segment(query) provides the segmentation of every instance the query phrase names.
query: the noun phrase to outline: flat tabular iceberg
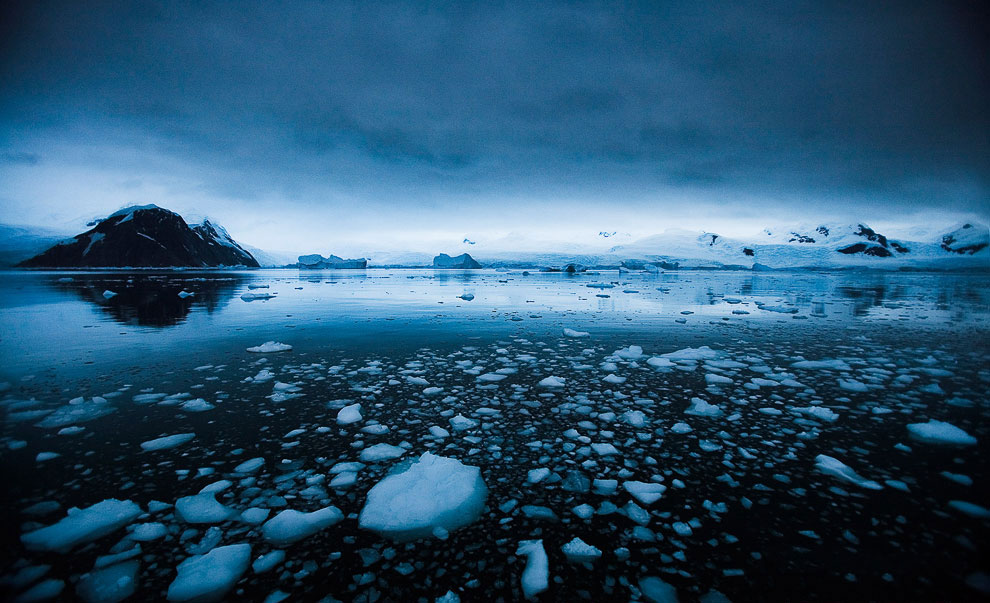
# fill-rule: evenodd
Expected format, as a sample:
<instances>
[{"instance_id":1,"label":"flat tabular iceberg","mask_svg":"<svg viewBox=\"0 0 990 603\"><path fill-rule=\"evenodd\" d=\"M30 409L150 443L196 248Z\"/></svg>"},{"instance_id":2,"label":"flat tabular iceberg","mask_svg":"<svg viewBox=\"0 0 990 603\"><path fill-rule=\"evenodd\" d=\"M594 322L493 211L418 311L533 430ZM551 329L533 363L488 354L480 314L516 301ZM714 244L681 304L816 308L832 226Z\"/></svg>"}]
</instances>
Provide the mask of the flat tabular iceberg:
<instances>
[{"instance_id":1,"label":"flat tabular iceberg","mask_svg":"<svg viewBox=\"0 0 990 603\"><path fill-rule=\"evenodd\" d=\"M438 529L450 531L473 522L483 509L488 494L479 467L468 466L455 459L438 456L428 452L399 472L386 476L368 492L367 501L360 514L359 527L379 532L396 540L409 540L428 536Z\"/></svg>"},{"instance_id":2,"label":"flat tabular iceberg","mask_svg":"<svg viewBox=\"0 0 990 603\"><path fill-rule=\"evenodd\" d=\"M71 509L66 517L53 525L21 535L21 539L26 548L37 551L47 551L66 552L79 544L86 543L113 532L130 523L143 513L140 506L133 502L114 499L108 499L84 509Z\"/></svg>"},{"instance_id":3,"label":"flat tabular iceberg","mask_svg":"<svg viewBox=\"0 0 990 603\"><path fill-rule=\"evenodd\" d=\"M168 588L167 599L171 601L216 601L221 599L236 583L246 570L250 562L251 547L248 543L217 547L204 555L191 557L183 561L178 567L178 575Z\"/></svg>"}]
</instances>

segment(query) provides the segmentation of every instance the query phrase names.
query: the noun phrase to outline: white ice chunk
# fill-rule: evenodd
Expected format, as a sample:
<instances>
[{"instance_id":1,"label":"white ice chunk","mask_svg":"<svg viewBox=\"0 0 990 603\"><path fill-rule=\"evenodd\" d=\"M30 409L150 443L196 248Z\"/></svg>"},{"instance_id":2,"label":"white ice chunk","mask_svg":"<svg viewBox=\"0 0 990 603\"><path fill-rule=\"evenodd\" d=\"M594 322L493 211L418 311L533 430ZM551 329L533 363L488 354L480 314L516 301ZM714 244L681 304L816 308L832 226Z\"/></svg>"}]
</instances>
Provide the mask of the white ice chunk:
<instances>
[{"instance_id":1,"label":"white ice chunk","mask_svg":"<svg viewBox=\"0 0 990 603\"><path fill-rule=\"evenodd\" d=\"M380 462L397 458L405 454L406 450L400 447L384 443L379 443L364 449L360 454L361 461L368 462Z\"/></svg>"},{"instance_id":2,"label":"white ice chunk","mask_svg":"<svg viewBox=\"0 0 990 603\"><path fill-rule=\"evenodd\" d=\"M158 451L173 448L191 441L195 437L195 433L180 433L143 442L139 446L146 451Z\"/></svg>"},{"instance_id":3,"label":"white ice chunk","mask_svg":"<svg viewBox=\"0 0 990 603\"><path fill-rule=\"evenodd\" d=\"M549 376L537 382L540 387L551 388L560 388L565 386L565 379L561 377L553 376Z\"/></svg>"},{"instance_id":4,"label":"white ice chunk","mask_svg":"<svg viewBox=\"0 0 990 603\"><path fill-rule=\"evenodd\" d=\"M133 560L94 570L81 576L76 586L76 591L80 598L87 603L114 603L128 598L135 592L138 584L137 577L141 561Z\"/></svg>"},{"instance_id":5,"label":"white ice chunk","mask_svg":"<svg viewBox=\"0 0 990 603\"><path fill-rule=\"evenodd\" d=\"M268 521L261 528L264 538L276 546L284 546L300 540L316 533L341 521L344 517L343 513L335 506L329 506L310 513L305 513L295 510L284 510Z\"/></svg>"},{"instance_id":6,"label":"white ice chunk","mask_svg":"<svg viewBox=\"0 0 990 603\"><path fill-rule=\"evenodd\" d=\"M376 531L398 540L416 539L433 533L437 528L450 531L473 522L483 509L487 495L487 488L481 476L480 468L462 464L459 460L435 455L427 452L402 469L383 478L368 493L366 503L360 514L359 527Z\"/></svg>"},{"instance_id":7,"label":"white ice chunk","mask_svg":"<svg viewBox=\"0 0 990 603\"><path fill-rule=\"evenodd\" d=\"M691 407L685 411L685 414L709 417L717 417L721 415L722 411L719 406L711 404L701 398L695 397L691 399Z\"/></svg>"},{"instance_id":8,"label":"white ice chunk","mask_svg":"<svg viewBox=\"0 0 990 603\"><path fill-rule=\"evenodd\" d=\"M362 420L361 409L361 403L356 403L344 407L339 411L336 419L338 424L345 425L355 423Z\"/></svg>"},{"instance_id":9,"label":"white ice chunk","mask_svg":"<svg viewBox=\"0 0 990 603\"><path fill-rule=\"evenodd\" d=\"M293 349L291 345L273 341L268 341L261 345L247 348L247 352L260 353L272 353L276 352L289 351Z\"/></svg>"},{"instance_id":10,"label":"white ice chunk","mask_svg":"<svg viewBox=\"0 0 990 603\"><path fill-rule=\"evenodd\" d=\"M651 482L627 481L622 483L624 489L639 502L646 505L650 505L660 499L667 487L661 484Z\"/></svg>"},{"instance_id":11,"label":"white ice chunk","mask_svg":"<svg viewBox=\"0 0 990 603\"><path fill-rule=\"evenodd\" d=\"M851 468L833 457L821 454L816 457L816 468L823 473L833 476L845 481L866 489L877 490L883 489L881 485L875 481L865 479L858 474Z\"/></svg>"},{"instance_id":12,"label":"white ice chunk","mask_svg":"<svg viewBox=\"0 0 990 603\"><path fill-rule=\"evenodd\" d=\"M541 540L526 540L519 543L516 554L527 557L527 562L521 578L521 584L524 596L528 599L533 598L538 594L548 589L549 577L549 561Z\"/></svg>"},{"instance_id":13,"label":"white ice chunk","mask_svg":"<svg viewBox=\"0 0 990 603\"><path fill-rule=\"evenodd\" d=\"M176 501L175 508L178 515L181 519L189 523L217 523L229 520L237 516L237 512L223 505L215 499L216 492L206 492L195 495L183 497Z\"/></svg>"},{"instance_id":14,"label":"white ice chunk","mask_svg":"<svg viewBox=\"0 0 990 603\"><path fill-rule=\"evenodd\" d=\"M573 329L567 328L563 328L563 333L564 337L577 338L589 337L589 332L578 331Z\"/></svg>"},{"instance_id":15,"label":"white ice chunk","mask_svg":"<svg viewBox=\"0 0 990 603\"><path fill-rule=\"evenodd\" d=\"M973 445L977 444L977 439L958 427L949 423L932 419L927 423L918 423L908 424L907 428L910 434L915 439L927 443L958 445Z\"/></svg>"},{"instance_id":16,"label":"white ice chunk","mask_svg":"<svg viewBox=\"0 0 990 603\"><path fill-rule=\"evenodd\" d=\"M246 570L250 562L251 548L249 544L243 543L215 548L204 555L193 556L180 563L177 569L178 574L168 588L167 597L168 601L216 601L222 599L234 586Z\"/></svg>"},{"instance_id":17,"label":"white ice chunk","mask_svg":"<svg viewBox=\"0 0 990 603\"><path fill-rule=\"evenodd\" d=\"M46 551L67 552L77 545L91 541L113 532L130 523L143 513L140 506L133 502L114 499L108 499L83 509L71 508L67 516L55 524L22 535L21 540L27 549L35 551Z\"/></svg>"},{"instance_id":18,"label":"white ice chunk","mask_svg":"<svg viewBox=\"0 0 990 603\"><path fill-rule=\"evenodd\" d=\"M584 562L593 561L601 557L602 551L596 547L586 543L576 536L575 538L560 547L570 562Z\"/></svg>"}]
</instances>

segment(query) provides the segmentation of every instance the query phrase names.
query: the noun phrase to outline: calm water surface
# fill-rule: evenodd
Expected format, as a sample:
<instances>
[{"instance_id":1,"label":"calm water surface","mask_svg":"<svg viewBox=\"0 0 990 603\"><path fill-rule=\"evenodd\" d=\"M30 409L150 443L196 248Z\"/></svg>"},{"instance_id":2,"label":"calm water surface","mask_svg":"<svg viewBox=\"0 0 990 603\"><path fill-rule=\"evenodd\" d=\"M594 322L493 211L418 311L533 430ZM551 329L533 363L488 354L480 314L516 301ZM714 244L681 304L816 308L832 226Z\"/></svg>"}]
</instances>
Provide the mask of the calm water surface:
<instances>
[{"instance_id":1,"label":"calm water surface","mask_svg":"<svg viewBox=\"0 0 990 603\"><path fill-rule=\"evenodd\" d=\"M677 588L681 601L720 594L732 600L978 600L988 572L989 521L951 502L990 506L987 478L990 284L984 275L717 272L554 274L482 271L260 272L7 272L0 304L3 506L7 513L0 575L47 564L46 579L64 581L63 598L71 599L102 556L129 551L137 564L134 600L163 599L181 561L218 545L249 543L253 558L282 547L286 561L266 573L247 569L227 598L260 601L281 591L295 600L433 600L451 590L464 600L521 600L519 541L540 539L549 557L550 581L544 600L641 600L643 579L654 576ZM404 447L407 460L429 451L480 467L489 490L486 509L476 521L446 537L396 543L356 524L367 493L399 461L367 462L352 487L330 488L333 464L358 460L361 450L382 442ZM162 522L167 534L136 546L128 526L64 554L23 549L19 536L107 498L170 504L224 478L231 482L216 499L238 512L250 507L310 511L334 505L346 519L288 547L267 543L258 528L238 521L191 525L167 507L133 523ZM913 440L907 424L946 421L976 438L976 445L956 446ZM645 505L620 486L638 480L667 486L660 500ZM577 537L603 552L596 561L569 561L560 547ZM860 484L816 469L819 454L839 459L859 474ZM168 450L141 452L146 440L179 433L196 433L192 441ZM106 399L91 416L61 421L70 399ZM337 426L339 408L360 401L363 422ZM270 340L290 344L289 352L254 355L245 349ZM263 457L264 467L249 478L232 472L237 463ZM697 397L719 408L713 417L690 413ZM551 472L540 484L527 483L528 471L539 467ZM477 423L457 432L449 420L459 414ZM615 493L591 486L594 479L617 481ZM563 378L563 388L539 387L548 375ZM202 398L211 409L197 412L185 402ZM377 422L389 429L375 436L361 429ZM40 502L50 502L48 513L23 513ZM449 438L430 435L433 425L450 430ZM270 293L272 299L244 301L251 294ZM589 334L567 338L565 328Z\"/></svg>"}]
</instances>

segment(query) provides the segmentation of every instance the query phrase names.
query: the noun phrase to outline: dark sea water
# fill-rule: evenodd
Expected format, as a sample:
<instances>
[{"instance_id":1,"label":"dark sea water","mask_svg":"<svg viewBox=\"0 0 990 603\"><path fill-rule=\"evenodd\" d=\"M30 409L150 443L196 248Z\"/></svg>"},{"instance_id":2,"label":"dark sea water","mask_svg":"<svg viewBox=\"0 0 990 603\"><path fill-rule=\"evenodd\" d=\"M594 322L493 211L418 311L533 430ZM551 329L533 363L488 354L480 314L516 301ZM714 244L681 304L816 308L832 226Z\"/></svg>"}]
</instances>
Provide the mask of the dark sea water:
<instances>
[{"instance_id":1,"label":"dark sea water","mask_svg":"<svg viewBox=\"0 0 990 603\"><path fill-rule=\"evenodd\" d=\"M990 571L990 544L988 448L990 444L990 283L984 274L707 272L558 274L482 271L383 270L309 272L262 270L245 272L7 272L0 302L0 448L4 598L31 587L10 585L11 576L34 566L65 601L74 599L94 567L136 562L134 601L164 599L181 561L216 546L249 543L252 560L275 549L285 550L285 562L262 574L248 567L225 597L232 600L321 600L433 601L451 591L465 601L523 600L521 541L540 540L549 560L549 585L540 600L643 600L652 577L675 587L680 600L853 601L985 600ZM357 524L369 490L395 467L426 451L479 467L488 490L485 508L469 525L438 536L399 542ZM26 549L20 536L65 518L67 510L110 499L171 504L223 479L216 499L230 509L340 509L344 519L290 545L274 545L258 527L237 519L197 525L158 505L146 516L65 552ZM380 442L407 449L400 459L366 463L351 487L331 488L333 466ZM977 440L968 446L918 441L906 426L933 420L949 423ZM577 537L602 552L594 561L570 561L560 547ZM651 504L636 500L623 483L662 483L667 489ZM191 432L195 438L170 450L142 451L142 441ZM859 475L846 480L820 470L820 454L839 460ZM161 523L164 536L136 544L131 531L142 523ZM360 402L362 421L338 426L338 409ZM271 341L292 345L292 351L252 354L245 349ZM250 476L233 472L237 464L261 456L265 465ZM712 417L690 413L695 398L718 407ZM527 483L530 469L550 470L540 483ZM458 416L477 422L458 432L449 420ZM617 480L615 492L592 486L594 480ZM563 387L539 386L549 376L563 378ZM383 435L361 430L376 423L389 428ZM244 301L251 294L272 293L272 299ZM450 436L430 435L436 425Z\"/></svg>"}]
</instances>

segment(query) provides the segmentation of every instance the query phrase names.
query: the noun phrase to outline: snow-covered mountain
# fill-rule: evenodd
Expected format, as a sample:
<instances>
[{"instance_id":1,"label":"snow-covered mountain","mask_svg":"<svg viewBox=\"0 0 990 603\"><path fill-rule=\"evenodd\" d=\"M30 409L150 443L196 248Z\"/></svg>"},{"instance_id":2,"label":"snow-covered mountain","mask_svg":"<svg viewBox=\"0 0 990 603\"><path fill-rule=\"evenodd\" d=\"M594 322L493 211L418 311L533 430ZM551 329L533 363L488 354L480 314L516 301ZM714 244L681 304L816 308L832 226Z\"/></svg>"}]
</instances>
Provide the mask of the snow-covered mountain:
<instances>
[{"instance_id":1,"label":"snow-covered mountain","mask_svg":"<svg viewBox=\"0 0 990 603\"><path fill-rule=\"evenodd\" d=\"M207 220L191 227L178 214L154 205L126 207L99 221L88 231L60 241L46 251L20 263L24 267L204 267L237 266L258 267L258 262L220 226Z\"/></svg>"},{"instance_id":2,"label":"snow-covered mountain","mask_svg":"<svg viewBox=\"0 0 990 603\"><path fill-rule=\"evenodd\" d=\"M927 240L913 241L888 237L861 223L851 224L826 224L809 227L765 229L762 234L752 238L732 238L709 232L698 234L685 231L670 231L611 249L608 255L614 259L677 262L689 266L740 266L751 267L755 264L776 268L812 267L817 268L856 267L885 268L990 268L990 254L987 250L990 233L985 225L963 224Z\"/></svg>"},{"instance_id":3,"label":"snow-covered mountain","mask_svg":"<svg viewBox=\"0 0 990 603\"><path fill-rule=\"evenodd\" d=\"M44 251L58 242L68 237L71 233L54 229L0 224L0 266L6 267L13 266Z\"/></svg>"}]
</instances>

